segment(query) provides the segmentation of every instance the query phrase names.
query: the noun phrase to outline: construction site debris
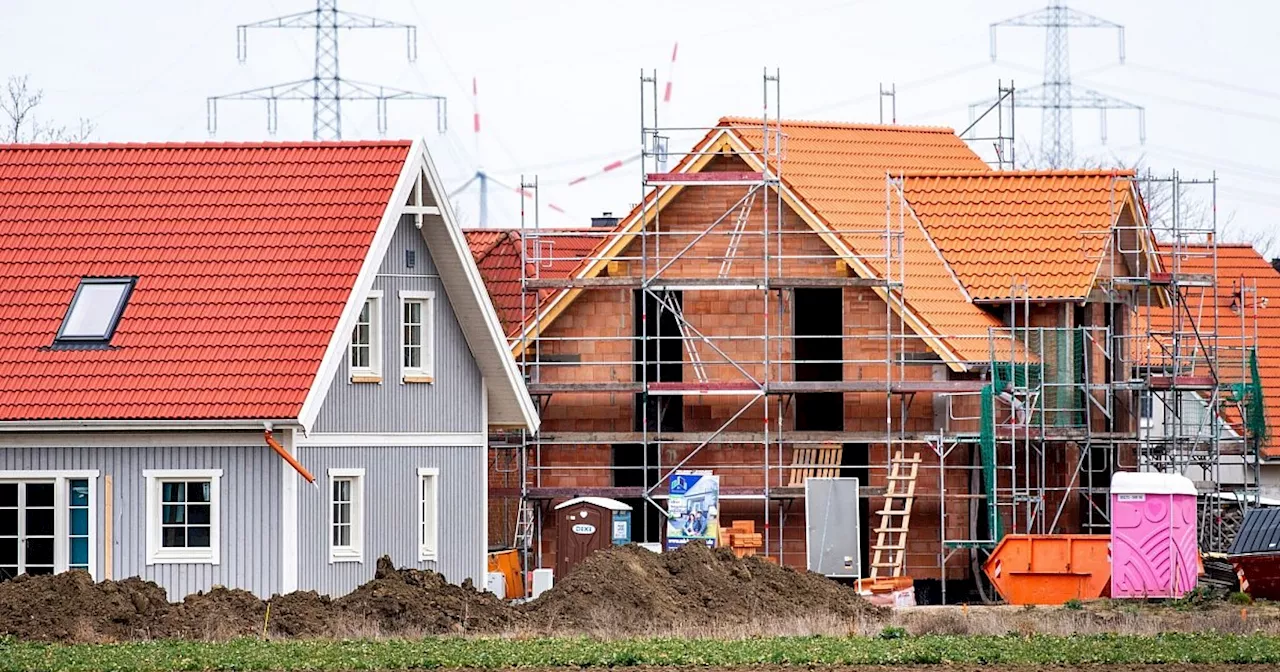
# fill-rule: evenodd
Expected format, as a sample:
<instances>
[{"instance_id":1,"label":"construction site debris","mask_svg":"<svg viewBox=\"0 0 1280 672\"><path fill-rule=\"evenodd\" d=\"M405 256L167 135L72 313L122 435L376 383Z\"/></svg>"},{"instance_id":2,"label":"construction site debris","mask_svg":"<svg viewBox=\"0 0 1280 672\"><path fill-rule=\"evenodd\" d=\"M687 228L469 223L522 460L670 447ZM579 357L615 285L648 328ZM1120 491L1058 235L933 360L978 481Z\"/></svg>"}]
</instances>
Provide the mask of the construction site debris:
<instances>
[{"instance_id":1,"label":"construction site debris","mask_svg":"<svg viewBox=\"0 0 1280 672\"><path fill-rule=\"evenodd\" d=\"M455 633L500 634L639 634L683 631L691 624L715 624L718 628L759 627L786 620L818 618L843 624L884 613L861 599L853 589L814 574L781 567L760 556L737 558L730 549L711 550L697 541L668 554L656 554L636 545L612 547L594 554L539 599L524 605L509 605L490 593L476 590L469 581L457 586L436 572L395 567L388 557L379 558L373 579L336 600L307 590L263 600L246 591L216 587L171 605L160 585L135 578L95 583L83 570L38 577L23 576L0 584L0 634L26 639L65 642L87 642L162 639L218 640L243 637L311 638L406 637Z\"/></svg>"},{"instance_id":2,"label":"construction site debris","mask_svg":"<svg viewBox=\"0 0 1280 672\"><path fill-rule=\"evenodd\" d=\"M617 546L594 553L527 608L531 626L550 631L575 631L644 634L670 631L672 627L693 624L750 626L783 619L826 618L852 622L860 618L880 616L884 611L865 602L853 589L819 575L778 566L759 556L736 557L732 549L710 549L696 541L666 554L654 554L636 545Z\"/></svg>"}]
</instances>

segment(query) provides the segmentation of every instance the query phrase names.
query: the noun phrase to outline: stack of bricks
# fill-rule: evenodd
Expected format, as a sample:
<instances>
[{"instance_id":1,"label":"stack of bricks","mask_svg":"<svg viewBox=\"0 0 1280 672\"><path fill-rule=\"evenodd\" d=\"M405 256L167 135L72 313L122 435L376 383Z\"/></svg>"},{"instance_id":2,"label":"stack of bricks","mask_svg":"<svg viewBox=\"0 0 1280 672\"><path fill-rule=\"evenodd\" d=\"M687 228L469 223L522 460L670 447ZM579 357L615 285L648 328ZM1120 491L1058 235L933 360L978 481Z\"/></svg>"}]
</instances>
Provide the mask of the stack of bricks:
<instances>
[{"instance_id":1,"label":"stack of bricks","mask_svg":"<svg viewBox=\"0 0 1280 672\"><path fill-rule=\"evenodd\" d=\"M721 528L719 541L720 545L732 549L736 557L755 556L756 550L763 547L763 535L755 532L755 525L753 520L735 520L730 528Z\"/></svg>"}]
</instances>

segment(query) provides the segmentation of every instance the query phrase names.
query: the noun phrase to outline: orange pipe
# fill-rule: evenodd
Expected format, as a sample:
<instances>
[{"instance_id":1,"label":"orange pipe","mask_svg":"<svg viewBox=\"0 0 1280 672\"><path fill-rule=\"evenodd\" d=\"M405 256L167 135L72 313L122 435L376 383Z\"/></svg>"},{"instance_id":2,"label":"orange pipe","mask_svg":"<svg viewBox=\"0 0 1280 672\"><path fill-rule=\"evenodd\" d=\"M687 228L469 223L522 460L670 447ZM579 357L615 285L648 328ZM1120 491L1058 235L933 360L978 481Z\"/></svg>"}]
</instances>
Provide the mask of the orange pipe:
<instances>
[{"instance_id":1,"label":"orange pipe","mask_svg":"<svg viewBox=\"0 0 1280 672\"><path fill-rule=\"evenodd\" d=\"M271 430L266 430L264 434L266 442L275 452L291 466L309 483L315 483L315 477L285 449L279 442L274 439Z\"/></svg>"}]
</instances>

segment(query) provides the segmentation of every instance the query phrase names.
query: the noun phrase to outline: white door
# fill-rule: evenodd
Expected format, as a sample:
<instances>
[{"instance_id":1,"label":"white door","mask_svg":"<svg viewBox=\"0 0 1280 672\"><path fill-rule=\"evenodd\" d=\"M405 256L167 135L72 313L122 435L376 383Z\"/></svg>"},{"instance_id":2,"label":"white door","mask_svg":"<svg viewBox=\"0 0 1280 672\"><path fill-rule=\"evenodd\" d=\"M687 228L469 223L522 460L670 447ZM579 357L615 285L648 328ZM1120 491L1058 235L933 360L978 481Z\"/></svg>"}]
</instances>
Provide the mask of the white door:
<instances>
[{"instance_id":1,"label":"white door","mask_svg":"<svg viewBox=\"0 0 1280 672\"><path fill-rule=\"evenodd\" d=\"M23 574L53 574L55 569L56 481L0 482L0 582Z\"/></svg>"}]
</instances>

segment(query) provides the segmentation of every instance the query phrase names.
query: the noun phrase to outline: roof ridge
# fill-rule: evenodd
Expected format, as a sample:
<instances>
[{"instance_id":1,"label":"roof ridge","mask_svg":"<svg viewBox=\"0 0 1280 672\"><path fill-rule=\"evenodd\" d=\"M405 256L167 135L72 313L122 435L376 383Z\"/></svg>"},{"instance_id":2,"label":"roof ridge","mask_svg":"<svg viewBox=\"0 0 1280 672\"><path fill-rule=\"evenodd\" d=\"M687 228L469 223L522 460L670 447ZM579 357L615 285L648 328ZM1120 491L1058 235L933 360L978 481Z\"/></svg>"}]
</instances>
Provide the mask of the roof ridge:
<instances>
[{"instance_id":1,"label":"roof ridge","mask_svg":"<svg viewBox=\"0 0 1280 672\"><path fill-rule=\"evenodd\" d=\"M473 254L474 260L477 266L505 242L509 240L513 242L517 242L519 237L515 230L507 229L509 230L498 230L502 235L497 236L494 241L485 248L478 256Z\"/></svg>"},{"instance_id":2,"label":"roof ridge","mask_svg":"<svg viewBox=\"0 0 1280 672\"><path fill-rule=\"evenodd\" d=\"M350 140L328 141L215 141L137 142L69 142L47 143L18 143L0 144L0 151L10 151L64 149L84 150L89 149L224 149L251 148L336 148L375 147L408 147L412 145L413 140L399 139L397 140Z\"/></svg>"},{"instance_id":3,"label":"roof ridge","mask_svg":"<svg viewBox=\"0 0 1280 672\"><path fill-rule=\"evenodd\" d=\"M994 178L1047 177L1133 177L1137 174L1131 169L1038 169L1016 170L991 170L987 171L951 169L941 170L918 170L902 171L901 175L905 177L975 177Z\"/></svg>"},{"instance_id":4,"label":"roof ridge","mask_svg":"<svg viewBox=\"0 0 1280 672\"><path fill-rule=\"evenodd\" d=\"M883 124L860 122L847 122L826 120L774 119L770 123L779 123L783 126L856 130L941 133L955 135L955 128L942 126L920 126L896 124ZM759 117L722 116L716 126L725 126L739 124L763 125L764 121Z\"/></svg>"}]
</instances>

